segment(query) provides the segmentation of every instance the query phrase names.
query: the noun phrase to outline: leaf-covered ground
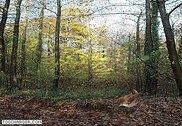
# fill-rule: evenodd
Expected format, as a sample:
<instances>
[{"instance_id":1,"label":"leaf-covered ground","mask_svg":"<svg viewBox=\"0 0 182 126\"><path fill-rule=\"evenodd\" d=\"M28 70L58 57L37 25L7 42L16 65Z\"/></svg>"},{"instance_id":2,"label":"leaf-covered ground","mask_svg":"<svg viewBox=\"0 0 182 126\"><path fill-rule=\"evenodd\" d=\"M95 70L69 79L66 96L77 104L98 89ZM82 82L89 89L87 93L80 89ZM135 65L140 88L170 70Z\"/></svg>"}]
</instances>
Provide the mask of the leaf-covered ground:
<instances>
[{"instance_id":1,"label":"leaf-covered ground","mask_svg":"<svg viewBox=\"0 0 182 126\"><path fill-rule=\"evenodd\" d=\"M56 102L57 103L46 100L37 99L33 98L28 100L22 99L18 97L13 97L8 96L4 97L0 97L0 119L43 119L43 126L141 126L145 125L150 126L182 126L182 98L166 98L162 97L158 98L140 98L140 102L136 107L130 108L118 107L118 104L116 100L110 100L106 99L98 100L92 100L69 102L64 101Z\"/></svg>"}]
</instances>

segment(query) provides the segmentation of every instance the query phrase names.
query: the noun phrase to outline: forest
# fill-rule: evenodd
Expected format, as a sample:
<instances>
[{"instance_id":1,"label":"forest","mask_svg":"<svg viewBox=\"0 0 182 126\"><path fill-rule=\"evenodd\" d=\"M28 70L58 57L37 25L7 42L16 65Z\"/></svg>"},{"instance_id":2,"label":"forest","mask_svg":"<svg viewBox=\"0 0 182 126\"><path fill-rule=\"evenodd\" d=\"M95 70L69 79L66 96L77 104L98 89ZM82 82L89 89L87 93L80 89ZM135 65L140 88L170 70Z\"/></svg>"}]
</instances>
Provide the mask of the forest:
<instances>
[{"instance_id":1,"label":"forest","mask_svg":"<svg viewBox=\"0 0 182 126\"><path fill-rule=\"evenodd\" d=\"M25 125L29 124L33 125L56 126L155 126L182 126L182 18L182 0L76 0L0 0L0 120L2 125Z\"/></svg>"}]
</instances>

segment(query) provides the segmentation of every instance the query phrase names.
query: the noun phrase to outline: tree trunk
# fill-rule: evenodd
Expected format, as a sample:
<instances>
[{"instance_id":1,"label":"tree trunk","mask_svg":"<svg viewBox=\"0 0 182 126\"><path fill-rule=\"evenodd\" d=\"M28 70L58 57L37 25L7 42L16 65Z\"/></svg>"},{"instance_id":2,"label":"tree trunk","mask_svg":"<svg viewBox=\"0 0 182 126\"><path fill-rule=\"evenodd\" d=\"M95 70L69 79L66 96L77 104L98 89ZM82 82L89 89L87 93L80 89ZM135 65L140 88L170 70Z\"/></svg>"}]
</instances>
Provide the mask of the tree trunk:
<instances>
[{"instance_id":1,"label":"tree trunk","mask_svg":"<svg viewBox=\"0 0 182 126\"><path fill-rule=\"evenodd\" d=\"M27 30L27 23L28 23L26 18L25 24L26 22L23 35L23 39L21 45L21 64L20 77L21 75L20 81L20 85L24 84L23 83L23 81L26 71L26 46L27 36L26 38Z\"/></svg>"},{"instance_id":2,"label":"tree trunk","mask_svg":"<svg viewBox=\"0 0 182 126\"><path fill-rule=\"evenodd\" d=\"M89 44L88 42L89 46L88 59L88 82L92 81L93 77L93 73L92 64L92 54L93 56L92 52L93 54L92 43L90 39L89 40Z\"/></svg>"},{"instance_id":3,"label":"tree trunk","mask_svg":"<svg viewBox=\"0 0 182 126\"><path fill-rule=\"evenodd\" d=\"M127 72L129 76L131 73L131 62L130 64L131 60L132 51L131 47L132 49L131 40L131 35L129 33L128 40L128 44L129 42L128 47L128 59Z\"/></svg>"},{"instance_id":4,"label":"tree trunk","mask_svg":"<svg viewBox=\"0 0 182 126\"><path fill-rule=\"evenodd\" d=\"M136 55L137 57L140 56L140 21L142 14L143 13L140 13L137 20L136 34L136 44L137 46L136 51Z\"/></svg>"},{"instance_id":5,"label":"tree trunk","mask_svg":"<svg viewBox=\"0 0 182 126\"><path fill-rule=\"evenodd\" d=\"M54 84L53 88L56 89L58 89L59 85L60 75L60 48L59 50L60 40L59 36L60 34L60 26L61 10L61 1L59 0L57 0L57 13L56 22L55 37L55 75Z\"/></svg>"},{"instance_id":6,"label":"tree trunk","mask_svg":"<svg viewBox=\"0 0 182 126\"><path fill-rule=\"evenodd\" d=\"M43 49L42 46L43 42L42 38L43 40L43 26L44 12L44 8L45 4L44 6L44 0L42 0L41 3L42 5L40 14L39 25L39 35L38 39L37 52L37 60L36 64L37 62L36 68L37 72L40 68L40 65L42 57L42 53Z\"/></svg>"},{"instance_id":7,"label":"tree trunk","mask_svg":"<svg viewBox=\"0 0 182 126\"><path fill-rule=\"evenodd\" d=\"M51 35L51 28L50 30L51 26L49 26L49 30L48 43L47 41L48 45L47 43L48 48L47 53L48 53L47 55L50 59L51 53L51 44L52 40Z\"/></svg>"},{"instance_id":8,"label":"tree trunk","mask_svg":"<svg viewBox=\"0 0 182 126\"><path fill-rule=\"evenodd\" d=\"M127 73L130 80L131 78L131 77L133 70L131 62L132 62L132 57L133 59L132 54L132 49L131 38L131 34L129 34L128 39L128 58L127 69ZM135 86L134 83L129 83L128 86L130 87L128 87L130 91L131 91L136 88L136 84Z\"/></svg>"},{"instance_id":9,"label":"tree trunk","mask_svg":"<svg viewBox=\"0 0 182 126\"><path fill-rule=\"evenodd\" d=\"M145 92L149 94L147 95L155 95L157 90L157 80L155 74L155 64L153 62L153 58L151 56L152 51L153 53L153 48L152 31L152 20L151 15L150 0L146 0L146 28L145 39L145 43L144 54L150 58L146 61L145 68L145 80L146 78L145 85Z\"/></svg>"},{"instance_id":10,"label":"tree trunk","mask_svg":"<svg viewBox=\"0 0 182 126\"><path fill-rule=\"evenodd\" d=\"M140 56L140 50L141 52L140 45L140 21L142 14L142 12L141 12L138 17L137 21L136 34L136 47L137 45L136 50L135 54L136 52L136 58L139 58ZM142 90L142 84L141 73L140 64L137 63L136 66L136 77L137 75L136 80L136 90L139 92L143 91Z\"/></svg>"},{"instance_id":11,"label":"tree trunk","mask_svg":"<svg viewBox=\"0 0 182 126\"><path fill-rule=\"evenodd\" d=\"M19 31L19 25L21 12L20 14L20 8L22 0L18 0L17 3L16 10L16 14L14 26L13 39L12 51L11 56L10 71L10 86L9 88L11 89L17 86L16 83L17 85L17 75L16 77L17 73L17 51L18 47Z\"/></svg>"},{"instance_id":12,"label":"tree trunk","mask_svg":"<svg viewBox=\"0 0 182 126\"><path fill-rule=\"evenodd\" d=\"M116 49L117 45L116 42L114 42L112 48L112 57L113 69L114 75L113 73L114 77L114 81L118 80L117 79L117 71L118 73L117 69L118 65L117 67L117 61L116 63L117 59L117 47Z\"/></svg>"},{"instance_id":13,"label":"tree trunk","mask_svg":"<svg viewBox=\"0 0 182 126\"><path fill-rule=\"evenodd\" d=\"M151 28L152 44L152 56L150 57L151 59L151 69L153 72L152 74L154 82L153 85L154 94L158 93L157 92L158 74L158 64L159 60L158 62L159 58L159 35L158 31L159 27L158 14L158 8L155 0L153 0L151 1L152 9L152 13L151 17L152 15L151 24Z\"/></svg>"},{"instance_id":14,"label":"tree trunk","mask_svg":"<svg viewBox=\"0 0 182 126\"><path fill-rule=\"evenodd\" d=\"M182 35L180 36L180 41L179 41L179 49L178 49L178 53L180 58L182 59ZM182 33L181 33L182 34Z\"/></svg>"},{"instance_id":15,"label":"tree trunk","mask_svg":"<svg viewBox=\"0 0 182 126\"><path fill-rule=\"evenodd\" d=\"M158 8L155 0L152 0L152 35L153 45L153 49L154 51L158 51L159 49L159 32L158 34L159 27L158 12ZM158 57L157 58L158 60Z\"/></svg>"},{"instance_id":16,"label":"tree trunk","mask_svg":"<svg viewBox=\"0 0 182 126\"><path fill-rule=\"evenodd\" d=\"M79 52L77 55L77 60L78 62L81 61ZM81 50L82 48L82 44L80 42L78 45L78 49Z\"/></svg>"},{"instance_id":17,"label":"tree trunk","mask_svg":"<svg viewBox=\"0 0 182 126\"><path fill-rule=\"evenodd\" d=\"M28 14L28 8L29 4L27 0L26 3L26 10L25 23L23 35L23 39L21 45L22 43L21 48L21 62L20 77L21 75L20 82L20 87L23 83L24 77L26 73L26 49L27 35L28 20L28 16L27 18Z\"/></svg>"},{"instance_id":18,"label":"tree trunk","mask_svg":"<svg viewBox=\"0 0 182 126\"><path fill-rule=\"evenodd\" d=\"M2 14L2 18L0 24L0 53L1 59L0 66L0 70L4 72L5 74L6 70L6 46L4 38L4 34L6 22L8 13L9 6L10 4L10 0L6 0L3 10Z\"/></svg>"},{"instance_id":19,"label":"tree trunk","mask_svg":"<svg viewBox=\"0 0 182 126\"><path fill-rule=\"evenodd\" d=\"M169 58L171 65L175 78L177 85L177 86L179 90L179 95L182 96L182 69L180 65L179 60L177 53L176 48L174 37L174 34L171 27L169 19L169 14L167 14L165 5L165 1L163 0L157 0L157 2L159 10L161 17L162 22L165 34L166 40L167 49L168 49Z\"/></svg>"}]
</instances>

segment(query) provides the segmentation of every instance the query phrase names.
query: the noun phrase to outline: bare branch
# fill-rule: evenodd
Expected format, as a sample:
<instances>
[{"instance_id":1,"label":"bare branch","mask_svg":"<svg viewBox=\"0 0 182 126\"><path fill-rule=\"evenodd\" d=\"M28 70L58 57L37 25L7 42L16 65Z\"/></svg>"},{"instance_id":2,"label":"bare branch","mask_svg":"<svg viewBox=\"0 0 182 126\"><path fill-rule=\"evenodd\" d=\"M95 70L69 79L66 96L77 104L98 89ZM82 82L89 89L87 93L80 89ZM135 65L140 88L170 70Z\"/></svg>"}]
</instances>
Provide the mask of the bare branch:
<instances>
[{"instance_id":1,"label":"bare branch","mask_svg":"<svg viewBox=\"0 0 182 126\"><path fill-rule=\"evenodd\" d=\"M44 5L44 8L49 11L55 14L56 14L56 12L48 8Z\"/></svg>"},{"instance_id":2,"label":"bare branch","mask_svg":"<svg viewBox=\"0 0 182 126\"><path fill-rule=\"evenodd\" d=\"M110 4L112 5L105 6L93 11L92 14L94 14L95 13L103 10L106 9L113 7L117 7L126 6L127 7L128 6L132 6L145 5L143 4L131 4L133 5L125 4Z\"/></svg>"},{"instance_id":3,"label":"bare branch","mask_svg":"<svg viewBox=\"0 0 182 126\"><path fill-rule=\"evenodd\" d=\"M169 15L179 7L182 6L182 3L179 4L171 10L168 14L168 16L171 16Z\"/></svg>"},{"instance_id":4,"label":"bare branch","mask_svg":"<svg viewBox=\"0 0 182 126\"><path fill-rule=\"evenodd\" d=\"M139 13L135 13L121 12L118 12L114 13L108 13L96 14L92 14L96 16L110 15L119 15L117 14L121 15L119 14L130 15L134 15L135 16L141 14Z\"/></svg>"}]
</instances>

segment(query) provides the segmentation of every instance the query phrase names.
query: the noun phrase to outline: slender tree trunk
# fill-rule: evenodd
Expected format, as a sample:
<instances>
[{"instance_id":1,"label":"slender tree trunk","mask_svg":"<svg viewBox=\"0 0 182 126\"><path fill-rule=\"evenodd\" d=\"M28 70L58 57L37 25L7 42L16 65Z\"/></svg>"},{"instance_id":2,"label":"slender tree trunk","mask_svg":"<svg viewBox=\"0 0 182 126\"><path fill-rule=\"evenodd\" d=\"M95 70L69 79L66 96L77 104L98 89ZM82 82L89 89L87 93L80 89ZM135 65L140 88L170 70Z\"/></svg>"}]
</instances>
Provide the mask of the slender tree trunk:
<instances>
[{"instance_id":1,"label":"slender tree trunk","mask_svg":"<svg viewBox=\"0 0 182 126\"><path fill-rule=\"evenodd\" d=\"M140 45L140 21L142 14L142 12L141 12L138 17L137 21L136 34L136 47L137 45L136 50L135 54L136 52L136 58L139 58L140 56L140 50L141 52ZM136 77L137 75L136 80L136 90L140 92L142 91L142 82L141 75L140 64L136 64Z\"/></svg>"},{"instance_id":2,"label":"slender tree trunk","mask_svg":"<svg viewBox=\"0 0 182 126\"><path fill-rule=\"evenodd\" d=\"M127 71L128 75L130 75L131 69L131 62L130 64L131 60L131 54L132 56L131 51L132 53L131 48L132 48L131 41L131 35L129 35L128 40L129 43L128 48L128 62Z\"/></svg>"},{"instance_id":3,"label":"slender tree trunk","mask_svg":"<svg viewBox=\"0 0 182 126\"><path fill-rule=\"evenodd\" d=\"M92 54L93 56L92 52L93 54L92 43L90 39L88 44L89 44L88 60L88 79L89 83L93 78L93 74L92 65Z\"/></svg>"},{"instance_id":4,"label":"slender tree trunk","mask_svg":"<svg viewBox=\"0 0 182 126\"><path fill-rule=\"evenodd\" d=\"M127 73L130 79L132 78L130 78L132 74L133 73L131 73L133 69L131 68L132 56L132 47L131 40L131 36L129 33L128 40L128 44L129 42L128 47L128 61L127 65L128 63L127 68ZM134 83L130 83L128 84L129 88L130 92L131 91L136 88L136 85L132 84Z\"/></svg>"},{"instance_id":5,"label":"slender tree trunk","mask_svg":"<svg viewBox=\"0 0 182 126\"><path fill-rule=\"evenodd\" d=\"M20 81L20 85L24 84L23 83L23 81L26 71L26 46L27 36L26 38L27 30L27 24L28 22L26 18L25 24L26 22L23 35L23 39L21 45L21 64L20 77L21 75Z\"/></svg>"},{"instance_id":6,"label":"slender tree trunk","mask_svg":"<svg viewBox=\"0 0 182 126\"><path fill-rule=\"evenodd\" d=\"M43 47L42 49L43 40L43 26L44 12L44 8L45 4L44 6L44 0L41 0L41 4L42 4L40 15L39 24L39 35L38 39L37 52L37 61L36 70L39 70L40 68L40 67L42 56Z\"/></svg>"},{"instance_id":7,"label":"slender tree trunk","mask_svg":"<svg viewBox=\"0 0 182 126\"><path fill-rule=\"evenodd\" d=\"M49 31L48 42L47 47L48 45L48 50L47 51L48 55L47 55L50 59L51 53L51 44L52 40L51 35L51 26L49 26Z\"/></svg>"},{"instance_id":8,"label":"slender tree trunk","mask_svg":"<svg viewBox=\"0 0 182 126\"><path fill-rule=\"evenodd\" d=\"M145 39L145 43L144 54L150 58L146 61L145 68L145 92L149 94L150 95L155 95L157 90L157 79L155 75L155 64L153 62L153 57L152 59L151 54L154 50L153 49L152 30L152 19L151 15L152 15L150 4L150 0L146 0L146 28Z\"/></svg>"},{"instance_id":9,"label":"slender tree trunk","mask_svg":"<svg viewBox=\"0 0 182 126\"><path fill-rule=\"evenodd\" d=\"M21 11L20 13L20 8L22 1L23 0L18 0L17 3L16 10L16 14L14 26L13 39L12 51L11 56L10 71L10 86L9 88L11 89L17 86L16 84L17 82L17 76L16 78L17 72L17 51L18 47L19 31L19 26Z\"/></svg>"},{"instance_id":10,"label":"slender tree trunk","mask_svg":"<svg viewBox=\"0 0 182 126\"><path fill-rule=\"evenodd\" d=\"M157 0L157 2L159 10L161 17L162 22L165 34L166 40L167 49L168 49L169 58L171 65L175 78L177 85L177 86L179 90L179 95L182 96L182 69L180 65L179 60L177 53L174 37L174 34L171 27L169 19L169 14L167 14L165 5L165 1L163 0Z\"/></svg>"},{"instance_id":11,"label":"slender tree trunk","mask_svg":"<svg viewBox=\"0 0 182 126\"><path fill-rule=\"evenodd\" d=\"M116 42L114 42L112 48L113 48L112 51L112 58L113 68L114 72L113 70L114 74L114 81L118 80L117 79L117 66L118 68L117 64L116 60L117 62L117 51L116 46L117 46Z\"/></svg>"},{"instance_id":12,"label":"slender tree trunk","mask_svg":"<svg viewBox=\"0 0 182 126\"><path fill-rule=\"evenodd\" d=\"M78 45L78 49L81 50L82 48L82 44L80 42ZM77 61L81 61L79 52L77 55Z\"/></svg>"},{"instance_id":13,"label":"slender tree trunk","mask_svg":"<svg viewBox=\"0 0 182 126\"><path fill-rule=\"evenodd\" d=\"M6 22L8 13L9 6L10 4L10 0L6 0L3 10L2 14L2 18L0 24L0 54L1 58L0 56L1 60L0 65L0 70L4 72L5 74L6 70L6 46L4 38L4 34Z\"/></svg>"},{"instance_id":14,"label":"slender tree trunk","mask_svg":"<svg viewBox=\"0 0 182 126\"><path fill-rule=\"evenodd\" d=\"M61 1L59 0L57 0L57 15L56 22L55 37L55 75L54 84L53 88L56 89L58 89L59 85L60 75L60 47L59 49L60 41L60 26L61 10Z\"/></svg>"},{"instance_id":15,"label":"slender tree trunk","mask_svg":"<svg viewBox=\"0 0 182 126\"><path fill-rule=\"evenodd\" d=\"M23 83L24 77L26 73L26 49L27 35L28 20L28 16L27 18L28 14L28 8L29 4L27 0L26 3L26 10L25 23L23 37L22 43L20 44L22 44L21 47L21 62L20 77L21 75L20 82L20 88Z\"/></svg>"},{"instance_id":16,"label":"slender tree trunk","mask_svg":"<svg viewBox=\"0 0 182 126\"><path fill-rule=\"evenodd\" d=\"M140 21L142 14L142 12L141 12L138 17L137 21L136 34L136 44L137 46L136 51L136 55L137 57L140 56L140 49L141 51L140 46Z\"/></svg>"}]
</instances>

